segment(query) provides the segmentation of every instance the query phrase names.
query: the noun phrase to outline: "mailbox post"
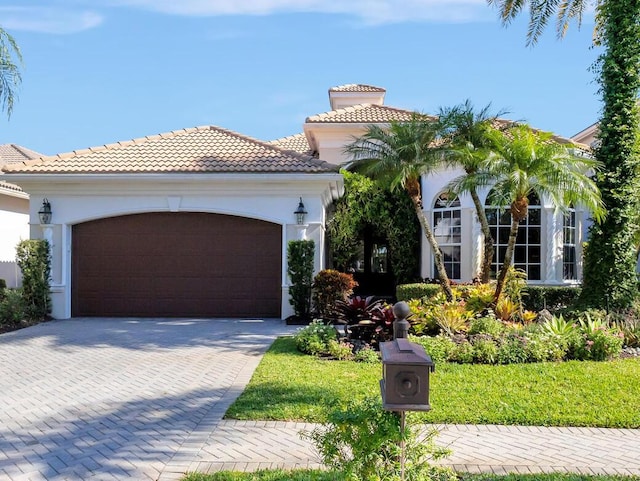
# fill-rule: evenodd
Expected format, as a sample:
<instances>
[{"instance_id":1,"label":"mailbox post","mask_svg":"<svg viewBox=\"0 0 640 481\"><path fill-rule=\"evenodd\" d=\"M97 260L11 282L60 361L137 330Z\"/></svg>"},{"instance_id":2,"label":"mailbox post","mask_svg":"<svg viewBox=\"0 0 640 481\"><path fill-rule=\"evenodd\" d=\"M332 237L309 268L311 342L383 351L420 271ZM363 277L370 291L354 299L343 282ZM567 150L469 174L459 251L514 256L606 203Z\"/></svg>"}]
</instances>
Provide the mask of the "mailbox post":
<instances>
[{"instance_id":1,"label":"mailbox post","mask_svg":"<svg viewBox=\"0 0 640 481\"><path fill-rule=\"evenodd\" d=\"M406 319L410 312L408 306L403 302L394 304L393 311L396 318L394 325L394 340L390 342L384 342L380 344L383 371L380 386L384 410L400 412L401 429L404 434L406 411L428 411L431 407L429 401L429 376L435 369L435 365L423 346L411 342L406 339L409 324ZM401 446L401 479L404 480L405 445L403 440Z\"/></svg>"},{"instance_id":2,"label":"mailbox post","mask_svg":"<svg viewBox=\"0 0 640 481\"><path fill-rule=\"evenodd\" d=\"M435 365L422 346L399 337L393 341L381 343L381 348L383 372L383 378L381 382L381 389L384 409L394 411L430 411L429 396L429 374L434 371Z\"/></svg>"}]
</instances>

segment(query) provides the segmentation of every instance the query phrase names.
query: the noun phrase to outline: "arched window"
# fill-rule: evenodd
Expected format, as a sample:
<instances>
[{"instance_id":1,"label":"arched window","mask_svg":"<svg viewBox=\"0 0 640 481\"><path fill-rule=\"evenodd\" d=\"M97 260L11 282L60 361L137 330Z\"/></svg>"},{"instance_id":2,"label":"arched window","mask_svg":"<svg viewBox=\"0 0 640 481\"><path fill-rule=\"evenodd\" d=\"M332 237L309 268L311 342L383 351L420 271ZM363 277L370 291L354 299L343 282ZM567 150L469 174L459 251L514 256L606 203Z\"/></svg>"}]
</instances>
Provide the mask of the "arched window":
<instances>
[{"instance_id":1,"label":"arched window","mask_svg":"<svg viewBox=\"0 0 640 481\"><path fill-rule=\"evenodd\" d=\"M576 260L576 212L572 205L563 216L563 279L568 280L573 280L577 279Z\"/></svg>"},{"instance_id":2,"label":"arched window","mask_svg":"<svg viewBox=\"0 0 640 481\"><path fill-rule=\"evenodd\" d=\"M461 279L461 215L460 202L458 197L451 199L446 193L442 193L436 200L433 207L433 217L434 235L443 253L445 267L448 277L452 279ZM434 264L434 272L437 272L436 266Z\"/></svg>"},{"instance_id":3,"label":"arched window","mask_svg":"<svg viewBox=\"0 0 640 481\"><path fill-rule=\"evenodd\" d=\"M541 210L540 199L532 193L529 197L529 207L527 217L520 223L518 231L513 259L513 267L526 271L528 280L541 280ZM486 212L494 242L495 253L492 265L492 273L494 277L501 267L506 252L511 224L511 217L509 207L498 208L487 204ZM490 193L488 199L493 198Z\"/></svg>"}]
</instances>

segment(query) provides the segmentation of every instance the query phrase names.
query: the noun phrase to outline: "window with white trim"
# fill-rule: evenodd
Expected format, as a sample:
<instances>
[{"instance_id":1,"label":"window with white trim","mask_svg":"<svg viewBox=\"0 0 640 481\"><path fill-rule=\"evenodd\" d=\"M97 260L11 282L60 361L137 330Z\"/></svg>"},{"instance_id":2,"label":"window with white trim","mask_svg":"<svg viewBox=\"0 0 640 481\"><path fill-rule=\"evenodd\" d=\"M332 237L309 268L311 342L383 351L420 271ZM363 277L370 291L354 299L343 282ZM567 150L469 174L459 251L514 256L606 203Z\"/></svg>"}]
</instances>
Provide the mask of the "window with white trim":
<instances>
[{"instance_id":1,"label":"window with white trim","mask_svg":"<svg viewBox=\"0 0 640 481\"><path fill-rule=\"evenodd\" d=\"M457 196L451 200L446 193L442 193L436 200L433 207L433 225L434 235L443 254L444 260L444 265L449 278L459 280L461 277L461 215L460 202ZM434 273L438 271L434 262Z\"/></svg>"},{"instance_id":2,"label":"window with white trim","mask_svg":"<svg viewBox=\"0 0 640 481\"><path fill-rule=\"evenodd\" d=\"M576 213L574 208L570 207L567 212L563 215L563 279L568 280L577 280L576 255Z\"/></svg>"},{"instance_id":3,"label":"window with white trim","mask_svg":"<svg viewBox=\"0 0 640 481\"><path fill-rule=\"evenodd\" d=\"M518 269L525 270L528 280L540 280L542 273L541 234L541 221L542 211L539 198L532 193L529 197L529 205L527 217L519 224L512 264ZM486 211L487 217L494 242L495 251L492 266L491 274L495 277L502 265L507 247L511 225L511 217L509 207L502 208L486 205ZM492 198L490 193L488 199Z\"/></svg>"}]
</instances>

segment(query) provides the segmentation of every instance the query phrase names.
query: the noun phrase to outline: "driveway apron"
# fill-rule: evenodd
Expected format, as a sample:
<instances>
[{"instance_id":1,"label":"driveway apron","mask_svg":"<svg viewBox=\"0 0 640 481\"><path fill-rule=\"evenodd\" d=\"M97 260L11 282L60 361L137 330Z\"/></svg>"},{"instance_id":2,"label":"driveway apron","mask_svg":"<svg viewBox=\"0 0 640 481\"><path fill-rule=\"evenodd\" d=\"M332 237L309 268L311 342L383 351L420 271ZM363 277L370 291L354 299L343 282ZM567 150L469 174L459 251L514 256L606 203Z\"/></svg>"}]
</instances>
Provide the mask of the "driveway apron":
<instances>
[{"instance_id":1,"label":"driveway apron","mask_svg":"<svg viewBox=\"0 0 640 481\"><path fill-rule=\"evenodd\" d=\"M0 480L157 480L169 463L180 464L175 454L197 441L192 434L201 430L200 423L220 420L226 409L241 392L263 354L275 337L296 330L280 320L124 319L96 319L92 318L48 322L0 336Z\"/></svg>"}]
</instances>

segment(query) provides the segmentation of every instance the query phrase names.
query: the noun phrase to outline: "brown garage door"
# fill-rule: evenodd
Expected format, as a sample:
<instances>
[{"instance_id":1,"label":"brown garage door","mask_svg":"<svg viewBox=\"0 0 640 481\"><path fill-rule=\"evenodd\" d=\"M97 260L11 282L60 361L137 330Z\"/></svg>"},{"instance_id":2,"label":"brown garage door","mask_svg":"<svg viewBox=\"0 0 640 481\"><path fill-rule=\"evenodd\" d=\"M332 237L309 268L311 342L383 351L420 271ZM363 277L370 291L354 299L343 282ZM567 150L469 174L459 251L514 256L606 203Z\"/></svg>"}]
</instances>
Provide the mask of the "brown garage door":
<instances>
[{"instance_id":1,"label":"brown garage door","mask_svg":"<svg viewBox=\"0 0 640 481\"><path fill-rule=\"evenodd\" d=\"M281 304L281 226L263 221L224 215L200 213L146 213L97 220L75 225L72 234L72 312L74 316L111 316L168 317L185 316L210 317L279 317Z\"/></svg>"}]
</instances>

